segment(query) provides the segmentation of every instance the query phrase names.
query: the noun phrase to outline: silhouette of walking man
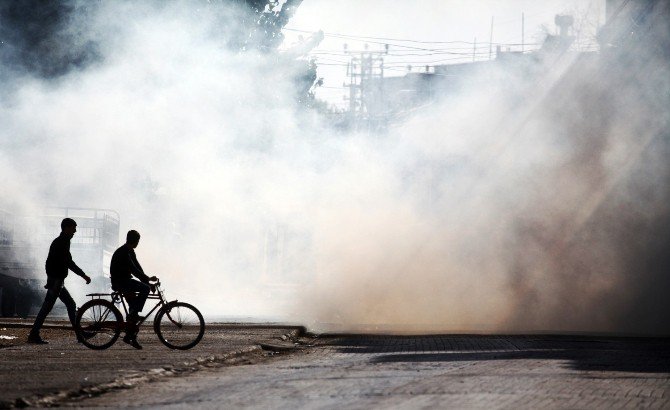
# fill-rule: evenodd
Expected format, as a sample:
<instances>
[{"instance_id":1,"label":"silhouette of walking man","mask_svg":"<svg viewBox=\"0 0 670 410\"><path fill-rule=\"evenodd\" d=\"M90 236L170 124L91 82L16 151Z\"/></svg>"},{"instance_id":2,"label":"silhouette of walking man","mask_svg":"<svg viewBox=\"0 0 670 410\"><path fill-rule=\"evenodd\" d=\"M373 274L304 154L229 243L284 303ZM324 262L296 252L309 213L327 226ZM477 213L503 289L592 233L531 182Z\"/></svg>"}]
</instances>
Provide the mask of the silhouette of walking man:
<instances>
[{"instance_id":1,"label":"silhouette of walking man","mask_svg":"<svg viewBox=\"0 0 670 410\"><path fill-rule=\"evenodd\" d=\"M123 341L137 349L143 349L137 340L137 327L136 325L139 320L139 314L142 310L151 289L150 281L158 281L157 276L147 277L137 259L134 249L139 245L140 235L136 230L130 230L127 234L126 243L117 249L112 256L110 267L110 272L112 289L124 293L129 306L129 311L126 319L127 323L126 335L124 336ZM138 277L139 281L131 278L132 276Z\"/></svg>"},{"instance_id":2,"label":"silhouette of walking man","mask_svg":"<svg viewBox=\"0 0 670 410\"><path fill-rule=\"evenodd\" d=\"M92 280L73 262L70 250L70 242L76 231L76 222L70 218L64 218L61 223L61 233L51 244L45 266L47 275L47 283L45 287L47 291L43 304L36 318L28 337L28 343L45 344L49 343L40 337L40 330L48 314L49 314L58 298L65 304L70 322L75 326L76 304L68 291L64 285L64 281L68 274L68 268L80 276L89 284ZM77 335L78 341L81 336Z\"/></svg>"}]
</instances>

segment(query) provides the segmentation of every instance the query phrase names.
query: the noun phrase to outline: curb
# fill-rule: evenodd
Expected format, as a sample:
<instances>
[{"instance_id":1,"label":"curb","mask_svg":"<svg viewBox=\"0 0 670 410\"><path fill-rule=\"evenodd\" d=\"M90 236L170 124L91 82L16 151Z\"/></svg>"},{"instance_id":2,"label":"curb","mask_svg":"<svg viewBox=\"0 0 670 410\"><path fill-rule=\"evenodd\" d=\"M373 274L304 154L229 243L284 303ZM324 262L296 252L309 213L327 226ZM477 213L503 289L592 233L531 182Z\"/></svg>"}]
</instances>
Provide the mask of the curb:
<instances>
[{"instance_id":1,"label":"curb","mask_svg":"<svg viewBox=\"0 0 670 410\"><path fill-rule=\"evenodd\" d=\"M300 341L300 338L306 334L306 329L301 326L297 326L291 329L288 333L283 334L279 340L257 342L260 347L264 350L272 352L282 352L300 350L311 346L305 344Z\"/></svg>"},{"instance_id":2,"label":"curb","mask_svg":"<svg viewBox=\"0 0 670 410\"><path fill-rule=\"evenodd\" d=\"M288 332L282 335L280 340L268 340L258 341L253 345L243 349L232 352L204 357L200 357L194 360L177 365L166 365L162 367L139 372L135 374L117 377L113 381L85 387L59 391L51 394L20 397L12 401L0 402L0 408L51 407L59 406L62 402L75 402L81 399L99 396L112 391L134 388L142 384L166 378L189 374L205 368L239 364L254 354L287 352L305 348L297 340L306 333L304 326L290 326ZM6 327L23 328L32 326L21 323L0 323L0 327ZM59 325L49 325L48 328L72 330L71 326ZM241 325L227 324L222 327L239 328L250 327L247 325ZM265 328L275 328L278 326L266 325L257 325L252 327Z\"/></svg>"},{"instance_id":3,"label":"curb","mask_svg":"<svg viewBox=\"0 0 670 410\"><path fill-rule=\"evenodd\" d=\"M216 365L236 365L252 354L262 352L262 348L258 344L244 349L228 353L199 358L190 362L185 362L179 366L167 365L163 367L147 370L131 376L118 377L113 381L83 388L61 391L53 394L18 398L11 402L0 402L0 408L48 407L57 406L62 402L94 397L113 391L133 388L141 384L161 379L195 372L204 368Z\"/></svg>"},{"instance_id":4,"label":"curb","mask_svg":"<svg viewBox=\"0 0 670 410\"><path fill-rule=\"evenodd\" d=\"M206 325L213 325L223 329L238 329L242 328L259 329L270 329L283 328L290 329L289 334L295 335L292 337L299 337L308 333L305 327L300 325L265 324L254 324L232 323L227 323L207 322ZM32 328L33 322L28 323L24 322L20 322L18 321L0 322L0 328ZM52 329L73 330L72 325L65 325L45 323L43 324L42 329Z\"/></svg>"},{"instance_id":5,"label":"curb","mask_svg":"<svg viewBox=\"0 0 670 410\"><path fill-rule=\"evenodd\" d=\"M17 323L0 323L0 328L32 328L33 324ZM74 330L72 326L70 325L43 324L41 329L53 329L70 330Z\"/></svg>"}]
</instances>

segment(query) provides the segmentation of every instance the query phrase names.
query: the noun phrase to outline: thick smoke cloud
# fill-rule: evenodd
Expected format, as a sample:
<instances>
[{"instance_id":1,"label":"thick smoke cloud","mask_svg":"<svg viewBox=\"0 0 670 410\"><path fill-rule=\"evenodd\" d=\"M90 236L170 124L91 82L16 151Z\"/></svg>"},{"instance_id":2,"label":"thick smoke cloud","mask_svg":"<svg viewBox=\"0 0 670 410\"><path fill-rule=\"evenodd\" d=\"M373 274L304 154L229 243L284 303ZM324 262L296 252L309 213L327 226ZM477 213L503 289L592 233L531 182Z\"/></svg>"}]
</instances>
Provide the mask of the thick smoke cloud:
<instances>
[{"instance_id":1,"label":"thick smoke cloud","mask_svg":"<svg viewBox=\"0 0 670 410\"><path fill-rule=\"evenodd\" d=\"M252 315L305 323L316 329L372 329L406 331L589 331L667 333L669 329L665 294L670 288L667 272L668 214L668 74L666 9L658 9L654 28L643 37L596 56L547 55L533 64L492 68L443 101L383 135L334 133L318 117L296 106L292 66L273 53L231 51L249 17L243 10L218 4L203 11L196 3L106 2L90 8L76 2L54 26L64 33L76 33L74 21L85 21L88 34L75 37L89 58L55 61L84 61L88 64L61 64L53 73L24 62L30 47L3 51L0 127L1 207L24 211L43 204L113 208L122 215L122 230L136 228L144 235L137 253L148 272L162 277L168 289L181 299L193 301L209 315ZM24 39L23 29L9 33ZM663 42L666 46L642 47Z\"/></svg>"},{"instance_id":2,"label":"thick smoke cloud","mask_svg":"<svg viewBox=\"0 0 670 410\"><path fill-rule=\"evenodd\" d=\"M476 77L459 95L400 128L392 136L395 156L386 175L401 172L405 186L395 187L396 195L369 207L363 218L337 221L332 231L344 232L347 238L326 253L333 267L323 279L325 286L317 286L312 306L320 320L337 327L340 322L362 324L368 329L411 331L592 331L666 334L670 329L666 297L670 287L667 277L668 197L667 177L669 79L667 6L658 3L638 34L620 33L620 42L597 55L546 55L534 65L514 67L502 65Z\"/></svg>"},{"instance_id":3,"label":"thick smoke cloud","mask_svg":"<svg viewBox=\"0 0 670 410\"><path fill-rule=\"evenodd\" d=\"M295 115L292 68L283 70L275 57L255 52L241 53L228 47L227 40L237 42L251 16L241 7L206 6L198 3L110 2L85 11L90 29L99 34L100 61L83 70L71 69L56 78L28 70L7 76L2 88L0 174L2 178L2 207L18 214L31 214L44 205L116 209L122 216L122 231L133 228L142 232L144 240L138 252L148 271L165 279L167 288L182 298L200 302L206 313L255 314L264 300L250 285L261 269L262 227L284 209L266 208L266 204L286 202L270 193L298 174L287 166L292 134L299 136ZM75 3L74 15L90 2ZM11 60L5 66L16 67L21 62Z\"/></svg>"},{"instance_id":4,"label":"thick smoke cloud","mask_svg":"<svg viewBox=\"0 0 670 410\"><path fill-rule=\"evenodd\" d=\"M3 2L0 7L0 60L3 64L3 71L10 70L15 74L27 71L45 77L52 78L64 74L73 69L80 69L99 59L98 48L94 32L88 25L90 9L97 3L90 2L90 4L80 3L78 8L74 1L55 2L40 0L27 0L18 2Z\"/></svg>"}]
</instances>

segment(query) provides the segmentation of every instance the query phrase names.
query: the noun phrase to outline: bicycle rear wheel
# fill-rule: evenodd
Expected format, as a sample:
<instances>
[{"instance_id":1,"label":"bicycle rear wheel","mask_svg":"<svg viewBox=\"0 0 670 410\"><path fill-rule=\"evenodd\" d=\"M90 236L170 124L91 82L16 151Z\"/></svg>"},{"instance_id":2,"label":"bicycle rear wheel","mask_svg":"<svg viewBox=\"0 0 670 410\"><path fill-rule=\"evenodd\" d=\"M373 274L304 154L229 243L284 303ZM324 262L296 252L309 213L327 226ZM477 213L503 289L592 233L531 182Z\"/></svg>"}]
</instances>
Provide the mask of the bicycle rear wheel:
<instances>
[{"instance_id":1,"label":"bicycle rear wheel","mask_svg":"<svg viewBox=\"0 0 670 410\"><path fill-rule=\"evenodd\" d=\"M96 350L100 350L107 349L115 343L119 336L123 326L122 315L112 302L102 299L94 299L84 304L79 310L77 314L75 325L77 333L82 343L89 348Z\"/></svg>"},{"instance_id":2,"label":"bicycle rear wheel","mask_svg":"<svg viewBox=\"0 0 670 410\"><path fill-rule=\"evenodd\" d=\"M187 303L174 301L167 304L158 312L154 321L154 329L160 341L171 349L186 350L191 348L198 344L204 335L205 325L203 317L197 308Z\"/></svg>"}]
</instances>

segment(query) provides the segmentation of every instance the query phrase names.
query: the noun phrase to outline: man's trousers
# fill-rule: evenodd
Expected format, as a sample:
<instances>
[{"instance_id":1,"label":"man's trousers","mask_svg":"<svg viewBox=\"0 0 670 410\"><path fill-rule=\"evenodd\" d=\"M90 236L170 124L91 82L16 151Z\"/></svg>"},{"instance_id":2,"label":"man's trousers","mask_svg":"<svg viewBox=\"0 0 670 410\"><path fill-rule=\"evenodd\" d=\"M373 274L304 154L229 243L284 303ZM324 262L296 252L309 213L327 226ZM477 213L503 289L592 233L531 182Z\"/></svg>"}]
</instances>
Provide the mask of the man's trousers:
<instances>
[{"instance_id":1,"label":"man's trousers","mask_svg":"<svg viewBox=\"0 0 670 410\"><path fill-rule=\"evenodd\" d=\"M47 293L41 308L37 315L34 324L30 333L33 335L39 335L40 330L47 316L52 309L57 299L60 299L65 304L70 321L74 328L76 313L76 304L68 291L64 286L64 279L55 279L49 278L47 285Z\"/></svg>"}]
</instances>

